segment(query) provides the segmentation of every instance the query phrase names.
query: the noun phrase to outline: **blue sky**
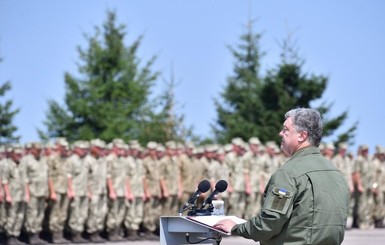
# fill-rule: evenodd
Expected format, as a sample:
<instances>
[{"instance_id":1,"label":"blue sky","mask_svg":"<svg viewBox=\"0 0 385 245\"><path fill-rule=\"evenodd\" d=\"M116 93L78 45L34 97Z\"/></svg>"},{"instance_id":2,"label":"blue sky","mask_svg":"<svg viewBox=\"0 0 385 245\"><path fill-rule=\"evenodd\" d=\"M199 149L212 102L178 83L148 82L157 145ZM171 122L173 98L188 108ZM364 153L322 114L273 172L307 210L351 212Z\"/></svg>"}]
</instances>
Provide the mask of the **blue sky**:
<instances>
[{"instance_id":1,"label":"blue sky","mask_svg":"<svg viewBox=\"0 0 385 245\"><path fill-rule=\"evenodd\" d=\"M301 57L305 59L304 71L310 74L329 76L329 85L322 99L333 103L332 117L348 109L349 115L345 128L359 121L355 144L350 149L355 152L358 144L369 144L372 153L376 144L385 145L385 133L381 130L385 123L385 81L385 27L385 1L378 0L364 1L352 0L332 1L278 0L272 1L230 0L185 0L150 1L104 0L36 0L32 1L10 0L0 0L0 57L4 59L0 66L0 83L11 80L13 88L6 97L14 100L14 107L21 110L14 120L23 142L38 140L37 128L44 129L43 122L48 108L47 101L53 99L62 102L64 95L64 73L78 74L76 64L79 60L77 46L88 47L83 34L94 34L94 26L100 26L105 21L107 8L116 11L119 23L127 25L127 45L141 35L145 36L138 54L144 62L154 55L158 57L153 68L163 74L154 90L155 95L161 90L165 80L169 79L172 63L175 78L179 83L175 92L180 105L179 112L185 115L186 124L194 127L195 133L202 136L211 136L210 124L214 122L216 115L213 99L218 97L226 82L226 78L232 74L234 60L227 47L236 45L250 17L256 20L255 31L263 33L260 45L266 54L262 59L262 72L275 67L280 61L280 51L279 43L291 33L296 41Z\"/></svg>"}]
</instances>

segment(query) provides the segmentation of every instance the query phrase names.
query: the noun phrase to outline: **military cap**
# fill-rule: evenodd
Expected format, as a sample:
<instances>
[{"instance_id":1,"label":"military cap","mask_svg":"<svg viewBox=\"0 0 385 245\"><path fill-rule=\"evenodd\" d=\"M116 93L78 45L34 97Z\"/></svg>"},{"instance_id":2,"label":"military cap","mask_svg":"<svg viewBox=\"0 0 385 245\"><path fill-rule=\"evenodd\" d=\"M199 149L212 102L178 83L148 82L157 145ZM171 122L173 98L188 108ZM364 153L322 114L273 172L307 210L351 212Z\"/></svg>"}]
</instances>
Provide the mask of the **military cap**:
<instances>
[{"instance_id":1,"label":"military cap","mask_svg":"<svg viewBox=\"0 0 385 245\"><path fill-rule=\"evenodd\" d=\"M261 143L258 137L251 137L249 140L249 144L258 145L262 144Z\"/></svg>"},{"instance_id":2,"label":"military cap","mask_svg":"<svg viewBox=\"0 0 385 245\"><path fill-rule=\"evenodd\" d=\"M119 138L114 138L112 141L113 144L117 145L121 145L125 144L124 140Z\"/></svg>"},{"instance_id":3,"label":"military cap","mask_svg":"<svg viewBox=\"0 0 385 245\"><path fill-rule=\"evenodd\" d=\"M140 150L141 148L141 147L138 141L135 143L131 143L130 145L130 149Z\"/></svg>"},{"instance_id":4,"label":"military cap","mask_svg":"<svg viewBox=\"0 0 385 245\"><path fill-rule=\"evenodd\" d=\"M224 147L225 152L229 152L233 150L231 149L233 149L231 144L226 144Z\"/></svg>"},{"instance_id":5,"label":"military cap","mask_svg":"<svg viewBox=\"0 0 385 245\"><path fill-rule=\"evenodd\" d=\"M73 147L75 147L83 149L87 149L89 147L87 142L79 140L77 142L76 140L73 144Z\"/></svg>"},{"instance_id":6,"label":"military cap","mask_svg":"<svg viewBox=\"0 0 385 245\"><path fill-rule=\"evenodd\" d=\"M234 138L233 138L231 142L233 142L231 143L240 147L244 147L244 140L243 142L242 138L238 137Z\"/></svg>"},{"instance_id":7,"label":"military cap","mask_svg":"<svg viewBox=\"0 0 385 245\"><path fill-rule=\"evenodd\" d=\"M22 154L23 152L23 148L19 143L15 143L11 145L10 144L10 148L9 151L17 154Z\"/></svg>"},{"instance_id":8,"label":"military cap","mask_svg":"<svg viewBox=\"0 0 385 245\"><path fill-rule=\"evenodd\" d=\"M185 147L191 149L195 148L195 144L192 142L187 142L185 145Z\"/></svg>"},{"instance_id":9,"label":"military cap","mask_svg":"<svg viewBox=\"0 0 385 245\"><path fill-rule=\"evenodd\" d=\"M158 144L156 148L156 150L160 152L164 152L165 151L165 147L161 144Z\"/></svg>"},{"instance_id":10,"label":"military cap","mask_svg":"<svg viewBox=\"0 0 385 245\"><path fill-rule=\"evenodd\" d=\"M378 148L377 153L380 154L385 154L385 147L381 146L378 146Z\"/></svg>"},{"instance_id":11,"label":"military cap","mask_svg":"<svg viewBox=\"0 0 385 245\"><path fill-rule=\"evenodd\" d=\"M335 147L333 143L327 143L325 146L325 148L331 150L335 150Z\"/></svg>"},{"instance_id":12,"label":"military cap","mask_svg":"<svg viewBox=\"0 0 385 245\"><path fill-rule=\"evenodd\" d=\"M278 146L277 145L275 141L270 141L266 142L265 146L268 148L274 149Z\"/></svg>"},{"instance_id":13,"label":"military cap","mask_svg":"<svg viewBox=\"0 0 385 245\"><path fill-rule=\"evenodd\" d=\"M55 139L55 143L58 145L60 145L64 147L69 147L69 144L67 140L65 139L67 138L61 137Z\"/></svg>"},{"instance_id":14,"label":"military cap","mask_svg":"<svg viewBox=\"0 0 385 245\"><path fill-rule=\"evenodd\" d=\"M56 146L51 142L46 142L43 146L45 149L53 148Z\"/></svg>"},{"instance_id":15,"label":"military cap","mask_svg":"<svg viewBox=\"0 0 385 245\"><path fill-rule=\"evenodd\" d=\"M103 140L99 139L94 139L90 141L91 146L95 146L101 148L105 148L106 146L106 144Z\"/></svg>"},{"instance_id":16,"label":"military cap","mask_svg":"<svg viewBox=\"0 0 385 245\"><path fill-rule=\"evenodd\" d=\"M165 144L167 148L172 149L177 149L177 144L173 141L167 141Z\"/></svg>"},{"instance_id":17,"label":"military cap","mask_svg":"<svg viewBox=\"0 0 385 245\"><path fill-rule=\"evenodd\" d=\"M134 145L139 144L139 141L137 140L129 140L128 144L129 142L129 145Z\"/></svg>"},{"instance_id":18,"label":"military cap","mask_svg":"<svg viewBox=\"0 0 385 245\"><path fill-rule=\"evenodd\" d=\"M207 145L205 148L206 151L209 152L216 152L218 150L218 146L214 144L210 144L212 145Z\"/></svg>"},{"instance_id":19,"label":"military cap","mask_svg":"<svg viewBox=\"0 0 385 245\"><path fill-rule=\"evenodd\" d=\"M32 142L28 142L24 144L24 148L27 149L33 148L32 147Z\"/></svg>"},{"instance_id":20,"label":"military cap","mask_svg":"<svg viewBox=\"0 0 385 245\"><path fill-rule=\"evenodd\" d=\"M359 146L359 150L368 150L368 146L365 144Z\"/></svg>"},{"instance_id":21,"label":"military cap","mask_svg":"<svg viewBox=\"0 0 385 245\"><path fill-rule=\"evenodd\" d=\"M150 149L156 149L157 147L157 143L153 141L151 141L147 143L147 148Z\"/></svg>"},{"instance_id":22,"label":"military cap","mask_svg":"<svg viewBox=\"0 0 385 245\"><path fill-rule=\"evenodd\" d=\"M348 144L345 142L340 142L338 145L338 147L339 149L343 149L347 150L348 148Z\"/></svg>"},{"instance_id":23,"label":"military cap","mask_svg":"<svg viewBox=\"0 0 385 245\"><path fill-rule=\"evenodd\" d=\"M113 149L114 144L111 142L107 144L106 149L110 150Z\"/></svg>"}]
</instances>

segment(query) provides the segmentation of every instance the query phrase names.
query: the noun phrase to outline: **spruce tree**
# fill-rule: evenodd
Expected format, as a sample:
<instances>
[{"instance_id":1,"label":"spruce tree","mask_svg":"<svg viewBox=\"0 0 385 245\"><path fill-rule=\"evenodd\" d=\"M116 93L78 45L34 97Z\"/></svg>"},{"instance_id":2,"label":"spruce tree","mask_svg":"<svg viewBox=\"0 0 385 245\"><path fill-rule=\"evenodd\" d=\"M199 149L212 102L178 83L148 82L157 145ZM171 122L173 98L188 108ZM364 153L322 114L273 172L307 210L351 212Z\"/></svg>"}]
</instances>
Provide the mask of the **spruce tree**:
<instances>
[{"instance_id":1,"label":"spruce tree","mask_svg":"<svg viewBox=\"0 0 385 245\"><path fill-rule=\"evenodd\" d=\"M4 98L7 92L12 89L11 83L8 81L0 85L0 98L2 98L0 102L0 145L1 145L19 142L20 136L16 136L15 134L18 128L13 124L13 120L15 115L19 113L19 109L13 109L13 101L8 99ZM2 61L2 59L0 59L0 64Z\"/></svg>"},{"instance_id":2,"label":"spruce tree","mask_svg":"<svg viewBox=\"0 0 385 245\"><path fill-rule=\"evenodd\" d=\"M158 76L159 72L152 72L151 68L156 58L155 55L143 65L137 54L143 37L139 36L133 43L127 46L125 45L126 25L116 25L116 16L115 12L107 11L107 19L102 28L95 27L95 34L91 36L85 35L88 42L88 48L84 49L79 46L78 50L81 61L78 65L78 71L80 75L76 76L66 72L64 79L66 88L64 105L54 100L49 100L49 108L46 121L47 132L39 132L43 138L45 134L50 138L59 136L66 137L71 141L79 139L88 140L94 138L100 138L106 141L110 141L114 138L121 138L125 140L136 139L143 141L141 129L151 115L152 109L148 101L150 90Z\"/></svg>"},{"instance_id":3,"label":"spruce tree","mask_svg":"<svg viewBox=\"0 0 385 245\"><path fill-rule=\"evenodd\" d=\"M252 23L250 22L246 33L240 37L240 42L236 49L229 46L229 48L236 60L234 66L233 75L228 78L224 90L221 94L221 98L215 100L215 104L218 118L215 125L211 125L217 141L221 143L225 143L230 142L233 137L240 137L247 140L250 136L261 135L264 133L260 131L261 118L264 113L263 105L260 94L263 84L263 80L260 74L260 61L263 54L260 49L259 44L261 35L252 31Z\"/></svg>"},{"instance_id":4,"label":"spruce tree","mask_svg":"<svg viewBox=\"0 0 385 245\"><path fill-rule=\"evenodd\" d=\"M283 117L288 110L300 107L316 108L323 116L324 124L324 136L333 135L347 119L349 112L345 111L333 118L329 116L332 105L324 102L317 106L313 103L321 98L328 85L328 78L322 75L308 74L303 71L304 62L298 57L296 47L288 39L283 42L281 63L274 69L267 70L265 77L260 75L261 54L259 44L260 35L254 33L250 25L247 33L241 36L241 43L236 50L231 48L232 53L235 58L234 74L228 78L227 83L221 95L221 100L215 100L216 109L218 118L213 128L217 141L223 143L229 142L234 137L240 137L246 140L253 136L257 136L264 142L272 140L279 142L280 138L278 134L282 127ZM352 141L357 124L356 122L345 132L337 136L336 142L345 141Z\"/></svg>"}]
</instances>

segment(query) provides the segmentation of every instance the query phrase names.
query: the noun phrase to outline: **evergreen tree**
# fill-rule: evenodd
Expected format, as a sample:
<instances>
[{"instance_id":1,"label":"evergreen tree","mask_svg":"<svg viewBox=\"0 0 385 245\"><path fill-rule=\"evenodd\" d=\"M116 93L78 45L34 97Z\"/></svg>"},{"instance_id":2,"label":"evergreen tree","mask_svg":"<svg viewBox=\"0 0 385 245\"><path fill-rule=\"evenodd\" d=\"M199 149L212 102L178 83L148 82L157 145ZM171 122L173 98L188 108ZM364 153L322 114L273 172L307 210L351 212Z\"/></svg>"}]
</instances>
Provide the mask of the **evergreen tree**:
<instances>
[{"instance_id":1,"label":"evergreen tree","mask_svg":"<svg viewBox=\"0 0 385 245\"><path fill-rule=\"evenodd\" d=\"M221 94L221 100L215 100L215 104L218 117L216 124L212 126L217 142L224 143L230 142L233 137L241 137L246 140L251 136L259 135L263 134L258 126L262 123L261 118L264 113L263 102L262 104L260 93L263 85L263 81L260 75L260 61L263 54L260 50L259 46L260 34L254 34L252 30L252 26L250 21L247 32L240 37L241 41L237 49L230 47L229 48L236 60L234 67L234 75L229 77L223 92Z\"/></svg>"},{"instance_id":2,"label":"evergreen tree","mask_svg":"<svg viewBox=\"0 0 385 245\"><path fill-rule=\"evenodd\" d=\"M11 100L6 99L2 101L0 101L0 145L12 143L15 143L19 141L20 137L15 135L17 128L13 123L13 119L15 115L19 112L19 109L12 109L13 105L13 101ZM4 98L4 97L8 91L12 89L11 83L7 81L4 84L0 85L0 97ZM2 60L3 59L0 59L0 64Z\"/></svg>"},{"instance_id":3,"label":"evergreen tree","mask_svg":"<svg viewBox=\"0 0 385 245\"><path fill-rule=\"evenodd\" d=\"M236 60L233 76L229 77L225 88L221 95L223 103L218 100L215 101L218 116L217 123L213 128L217 141L223 143L228 142L234 137L240 137L246 140L253 136L257 136L264 142L271 140L280 141L278 134L282 127L283 117L288 110L300 107L307 107L312 108L314 102L321 98L328 84L328 78L321 75L307 74L302 71L304 62L299 59L295 47L288 39L283 42L282 63L275 69L269 70L264 77L260 76L260 66L261 54L258 43L260 38L260 34L254 34L250 24L247 34L241 36L241 43L237 50L231 49ZM315 108L323 115L324 125L324 136L331 136L344 123L348 115L347 111L333 118L328 118L332 105L325 102ZM345 132L337 136L337 141L351 141L354 136L357 122Z\"/></svg>"},{"instance_id":4,"label":"evergreen tree","mask_svg":"<svg viewBox=\"0 0 385 245\"><path fill-rule=\"evenodd\" d=\"M178 104L175 97L175 89L177 85L174 78L174 73L172 68L170 79L169 81L165 80L164 82L165 86L164 90L159 97L155 99L155 102L158 106L159 112L153 114L150 122L144 126L147 127L142 129L143 135L144 133L149 140L154 140L160 143L164 143L171 140L182 142L192 141L196 142L199 141L199 138L193 134L193 128L185 126L184 118L184 114L177 114Z\"/></svg>"},{"instance_id":5,"label":"evergreen tree","mask_svg":"<svg viewBox=\"0 0 385 245\"><path fill-rule=\"evenodd\" d=\"M142 40L142 35L129 46L125 46L124 39L126 35L124 24L117 26L115 12L107 11L107 19L102 29L95 27L96 32L94 36L86 36L89 46L86 50L78 48L81 62L78 66L80 77L75 77L67 72L64 77L66 86L65 101L65 106L53 100L49 101L49 108L46 121L47 133L40 131L41 138L46 134L49 138L62 136L66 137L71 141L79 139L88 140L94 138L100 138L106 141L110 141L114 138L121 138L125 140L136 139L143 142L141 129L152 114L152 109L148 101L151 87L159 74L150 70L156 58L155 56L141 66L141 61L137 56L137 52Z\"/></svg>"},{"instance_id":6,"label":"evergreen tree","mask_svg":"<svg viewBox=\"0 0 385 245\"><path fill-rule=\"evenodd\" d=\"M314 102L320 100L326 89L328 84L328 78L322 75L308 74L303 71L304 60L299 59L297 46L291 40L289 36L282 44L281 62L276 69L270 70L267 75L265 81L262 91L261 96L264 106L266 112L264 116L264 132L266 133L263 138L267 138L278 142L280 139L277 133L282 126L283 115L290 109L304 107L309 108L313 108L319 111L323 117L324 128L323 133L324 137L331 136L341 127L348 117L348 112L345 111L335 117L329 117L333 105L324 101L318 105ZM354 123L347 131L337 135L336 144L343 141L352 142L358 123Z\"/></svg>"}]
</instances>

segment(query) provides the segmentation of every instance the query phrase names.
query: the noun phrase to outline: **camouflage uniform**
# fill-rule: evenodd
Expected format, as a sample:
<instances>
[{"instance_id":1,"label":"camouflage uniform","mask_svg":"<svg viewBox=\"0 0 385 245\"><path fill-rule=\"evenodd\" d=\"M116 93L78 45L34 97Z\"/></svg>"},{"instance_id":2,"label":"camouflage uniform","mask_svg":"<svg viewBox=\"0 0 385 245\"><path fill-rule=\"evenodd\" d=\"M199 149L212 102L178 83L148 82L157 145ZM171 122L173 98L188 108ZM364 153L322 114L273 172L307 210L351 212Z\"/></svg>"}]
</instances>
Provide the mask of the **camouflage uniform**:
<instances>
[{"instance_id":1,"label":"camouflage uniform","mask_svg":"<svg viewBox=\"0 0 385 245\"><path fill-rule=\"evenodd\" d=\"M374 168L372 164L367 155L368 148L365 144L359 147L359 153L357 157L354 162L353 171L355 175L357 190L356 194L357 196L356 204L357 216L357 221L360 228L367 229L373 226L371 211L373 207L373 198L372 187L374 175ZM366 151L366 156L364 153L360 153L363 151Z\"/></svg>"},{"instance_id":2,"label":"camouflage uniform","mask_svg":"<svg viewBox=\"0 0 385 245\"><path fill-rule=\"evenodd\" d=\"M49 205L50 209L49 218L49 229L52 233L52 237L53 243L62 243L66 242L63 237L63 232L67 216L69 201L67 193L68 182L67 181L67 157L65 152L68 147L68 143L63 140L57 142L59 148L58 152L54 152L50 157L46 157L48 168L49 193Z\"/></svg>"},{"instance_id":3,"label":"camouflage uniform","mask_svg":"<svg viewBox=\"0 0 385 245\"><path fill-rule=\"evenodd\" d=\"M162 212L161 210L162 215L169 216L176 215L178 211L178 193L181 188L181 184L180 169L177 162L176 157L172 155L172 152L171 155L167 155L163 157L160 161L160 181L163 182L164 190L162 201L161 206L162 204ZM169 146L168 151L174 151L175 147Z\"/></svg>"},{"instance_id":4,"label":"camouflage uniform","mask_svg":"<svg viewBox=\"0 0 385 245\"><path fill-rule=\"evenodd\" d=\"M373 216L376 228L384 228L384 223L383 223L385 215L385 200L384 196L385 188L385 150L381 146L377 146L377 150L376 155L373 161L373 166L375 170L374 178L372 186L374 194Z\"/></svg>"},{"instance_id":5,"label":"camouflage uniform","mask_svg":"<svg viewBox=\"0 0 385 245\"><path fill-rule=\"evenodd\" d=\"M87 231L90 235L90 240L93 242L101 242L104 240L98 235L104 228L105 219L107 214L107 193L106 189L107 177L107 166L106 162L105 157L101 156L101 152L106 144L104 142L98 139L96 139L91 141L91 150L97 150L98 152L93 155L88 155L86 160L90 162L89 181L89 189L91 196L89 206L89 213L88 218L86 224Z\"/></svg>"},{"instance_id":6,"label":"camouflage uniform","mask_svg":"<svg viewBox=\"0 0 385 245\"><path fill-rule=\"evenodd\" d=\"M185 203L196 190L199 183L203 178L203 169L202 162L196 157L189 158L186 154L182 153L177 156L177 160L180 164L180 168L182 184L183 193L182 198L182 202L184 202Z\"/></svg>"},{"instance_id":7,"label":"camouflage uniform","mask_svg":"<svg viewBox=\"0 0 385 245\"><path fill-rule=\"evenodd\" d=\"M153 156L148 156L143 159L143 164L145 175L145 190L146 200L144 208L144 218L143 225L149 238L152 238L153 233L156 231L159 226L160 208L161 189L160 188L159 162L156 156L152 155ZM155 142L149 142L146 147L151 151L155 151L156 147L157 146Z\"/></svg>"},{"instance_id":8,"label":"camouflage uniform","mask_svg":"<svg viewBox=\"0 0 385 245\"><path fill-rule=\"evenodd\" d=\"M250 188L249 169L247 169L246 163L243 156L239 153L231 152L233 153L228 154L226 158L226 162L229 167L231 177L230 181L233 188L233 192L231 193L230 202L232 206L229 212L230 215L234 215L239 217L243 217L245 212L246 204L246 196L250 194ZM234 146L241 147L244 143L239 138L235 138L232 142Z\"/></svg>"},{"instance_id":9,"label":"camouflage uniform","mask_svg":"<svg viewBox=\"0 0 385 245\"><path fill-rule=\"evenodd\" d=\"M107 216L106 228L107 228L109 240L113 241L117 241L122 239L120 232L121 226L123 222L125 215L126 205L125 201L126 193L126 179L127 181L126 172L126 164L122 158L121 153L123 149L123 142L116 140L114 144L114 148L112 153L108 155L106 159L107 163L107 177L108 187L109 201L108 199L109 206L109 210Z\"/></svg>"},{"instance_id":10,"label":"camouflage uniform","mask_svg":"<svg viewBox=\"0 0 385 245\"><path fill-rule=\"evenodd\" d=\"M256 147L255 151L249 151L245 154L244 158L246 162L246 165L249 170L251 178L250 179L251 192L247 199L247 204L245 212L245 219L249 219L257 214L261 208L262 199L262 195L264 187L262 183L263 162L258 154L260 142L257 138L251 138L249 142L250 142L251 147Z\"/></svg>"},{"instance_id":11,"label":"camouflage uniform","mask_svg":"<svg viewBox=\"0 0 385 245\"><path fill-rule=\"evenodd\" d=\"M68 223L71 230L72 236L72 241L75 243L80 243L85 241L82 239L81 234L83 232L86 220L88 215L89 195L88 184L88 180L90 169L90 163L88 158L83 153L87 146L85 142L74 142L75 152L81 149L82 153L75 153L68 158L68 169L67 176L70 182L69 187L70 196L73 198L70 200L69 219Z\"/></svg>"},{"instance_id":12,"label":"camouflage uniform","mask_svg":"<svg viewBox=\"0 0 385 245\"><path fill-rule=\"evenodd\" d=\"M132 201L126 200L126 210L127 210L124 222L124 224L127 230L128 239L133 240L139 239L138 235L140 225L143 221L144 211L144 189L143 185L144 179L144 171L142 161L139 157L129 157L127 162L128 164L127 169L127 173L134 198ZM136 147L135 151L138 150L139 145L136 145L131 147Z\"/></svg>"},{"instance_id":13,"label":"camouflage uniform","mask_svg":"<svg viewBox=\"0 0 385 245\"><path fill-rule=\"evenodd\" d=\"M25 170L21 165L10 158L6 162L2 177L2 182L4 189L6 195L5 196L7 202L6 207L6 220L4 228L8 237L8 243L15 243L16 239L20 234L23 223L24 218L26 195L25 191L26 187L25 179L26 181ZM20 157L22 153L20 149L13 149L12 154L19 154Z\"/></svg>"},{"instance_id":14,"label":"camouflage uniform","mask_svg":"<svg viewBox=\"0 0 385 245\"><path fill-rule=\"evenodd\" d=\"M30 244L38 244L42 241L38 238L38 234L42 231L42 227L44 215L46 207L46 199L48 196L48 167L46 162L44 158L37 158L30 153L21 160L21 166L25 167L26 177L26 181L29 191L30 196L30 200L27 204L26 211L25 227L27 232L30 236Z\"/></svg>"}]
</instances>

